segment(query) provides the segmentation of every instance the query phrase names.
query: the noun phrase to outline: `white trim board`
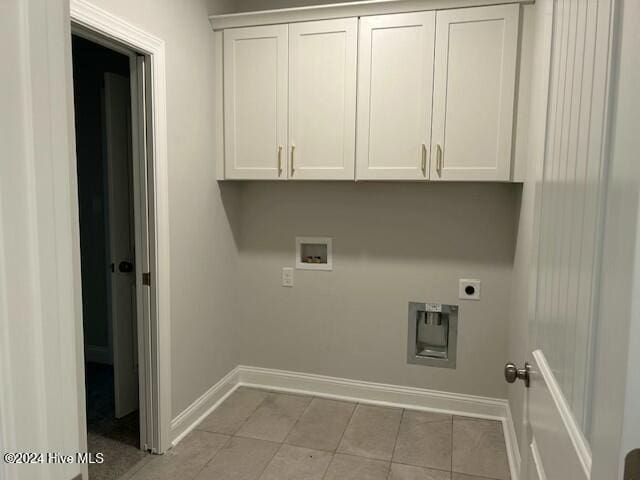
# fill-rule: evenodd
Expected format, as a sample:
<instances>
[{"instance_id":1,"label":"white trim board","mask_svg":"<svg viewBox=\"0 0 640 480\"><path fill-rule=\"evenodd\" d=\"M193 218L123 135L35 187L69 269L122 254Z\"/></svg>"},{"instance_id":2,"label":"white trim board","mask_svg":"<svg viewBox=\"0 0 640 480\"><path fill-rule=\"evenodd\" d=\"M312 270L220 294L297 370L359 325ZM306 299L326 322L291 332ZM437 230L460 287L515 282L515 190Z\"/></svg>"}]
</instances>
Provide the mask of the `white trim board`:
<instances>
[{"instance_id":1,"label":"white trim board","mask_svg":"<svg viewBox=\"0 0 640 480\"><path fill-rule=\"evenodd\" d=\"M517 3L525 4L534 2L534 0L367 0L369 1L352 2L270 10L243 12L209 16L209 21L213 30L221 30L227 28L288 23L376 15L447 9Z\"/></svg>"},{"instance_id":2,"label":"white trim board","mask_svg":"<svg viewBox=\"0 0 640 480\"><path fill-rule=\"evenodd\" d=\"M153 450L160 454L170 447L171 394L170 347L170 273L168 175L165 60L165 44L163 40L154 36L98 7L85 0L70 0L70 18L73 23L85 29L126 46L137 52L151 57L151 86L152 124L151 128L153 169L155 189L149 199L154 214L155 230L155 244L151 247L155 252L155 265L151 265L153 292L153 310L155 310L157 328L150 329L151 333L152 354L150 372L153 403L150 414L158 420L158 430L152 443Z\"/></svg>"},{"instance_id":3,"label":"white trim board","mask_svg":"<svg viewBox=\"0 0 640 480\"><path fill-rule=\"evenodd\" d=\"M534 350L533 355L538 366L539 372L547 386L549 392L564 426L583 469L586 478L591 478L592 460L592 453L589 444L582 431L582 429L573 415L572 410L542 350Z\"/></svg>"},{"instance_id":4,"label":"white trim board","mask_svg":"<svg viewBox=\"0 0 640 480\"><path fill-rule=\"evenodd\" d=\"M193 430L232 393L240 386L239 381L239 371L240 367L236 367L197 399L177 416L171 422L171 433L172 445L174 446Z\"/></svg>"},{"instance_id":5,"label":"white trim board","mask_svg":"<svg viewBox=\"0 0 640 480\"><path fill-rule=\"evenodd\" d=\"M417 388L346 379L328 376L246 366L241 365L234 369L176 417L171 423L172 442L174 446L190 432L236 389L241 386L253 387L283 392L303 394L367 404L431 411L477 418L497 420L502 422L512 480L518 480L521 460L511 413L507 400L453 393Z\"/></svg>"}]
</instances>

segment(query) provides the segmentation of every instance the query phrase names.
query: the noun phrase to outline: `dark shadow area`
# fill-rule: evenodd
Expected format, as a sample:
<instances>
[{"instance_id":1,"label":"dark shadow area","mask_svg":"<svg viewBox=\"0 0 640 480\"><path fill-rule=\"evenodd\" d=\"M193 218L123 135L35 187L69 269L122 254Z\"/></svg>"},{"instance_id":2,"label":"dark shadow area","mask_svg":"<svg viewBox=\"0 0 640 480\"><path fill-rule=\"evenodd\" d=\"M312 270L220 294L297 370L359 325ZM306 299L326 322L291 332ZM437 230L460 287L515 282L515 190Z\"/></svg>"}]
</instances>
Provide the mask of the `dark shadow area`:
<instances>
[{"instance_id":1,"label":"dark shadow area","mask_svg":"<svg viewBox=\"0 0 640 480\"><path fill-rule=\"evenodd\" d=\"M81 258L83 316L85 359L85 378L88 452L104 454L104 464L89 464L90 480L116 480L141 462L147 455L140 447L140 423L138 410L116 419L114 373L111 280L109 234L109 212L107 142L105 120L105 73L116 74L128 81L130 74L129 57L74 35L72 41L75 121Z\"/></svg>"}]
</instances>

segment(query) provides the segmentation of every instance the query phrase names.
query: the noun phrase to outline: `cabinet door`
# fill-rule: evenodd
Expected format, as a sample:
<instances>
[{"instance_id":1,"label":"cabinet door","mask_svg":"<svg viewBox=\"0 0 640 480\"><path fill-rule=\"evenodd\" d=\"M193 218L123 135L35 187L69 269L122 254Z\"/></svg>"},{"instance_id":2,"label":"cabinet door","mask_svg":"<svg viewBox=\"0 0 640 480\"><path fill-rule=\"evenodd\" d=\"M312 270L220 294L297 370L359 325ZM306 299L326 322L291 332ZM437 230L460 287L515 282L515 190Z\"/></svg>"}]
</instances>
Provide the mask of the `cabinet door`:
<instances>
[{"instance_id":1,"label":"cabinet door","mask_svg":"<svg viewBox=\"0 0 640 480\"><path fill-rule=\"evenodd\" d=\"M231 179L277 179L286 177L287 149L287 76L288 64L287 25L275 25L232 29L224 30L224 84L225 150L225 177Z\"/></svg>"},{"instance_id":2,"label":"cabinet door","mask_svg":"<svg viewBox=\"0 0 640 480\"><path fill-rule=\"evenodd\" d=\"M357 179L390 179L403 180L426 179L428 175L428 157L431 123L435 12L420 12L420 13L385 15L361 18L358 66Z\"/></svg>"},{"instance_id":3,"label":"cabinet door","mask_svg":"<svg viewBox=\"0 0 640 480\"><path fill-rule=\"evenodd\" d=\"M354 179L355 144L356 74L357 35L357 18L298 23L289 25L289 164L289 179Z\"/></svg>"},{"instance_id":4,"label":"cabinet door","mask_svg":"<svg viewBox=\"0 0 640 480\"><path fill-rule=\"evenodd\" d=\"M483 180L506 181L510 179L512 145L519 11L519 5L506 5L438 11L436 18L436 38L431 176L431 180Z\"/></svg>"}]
</instances>

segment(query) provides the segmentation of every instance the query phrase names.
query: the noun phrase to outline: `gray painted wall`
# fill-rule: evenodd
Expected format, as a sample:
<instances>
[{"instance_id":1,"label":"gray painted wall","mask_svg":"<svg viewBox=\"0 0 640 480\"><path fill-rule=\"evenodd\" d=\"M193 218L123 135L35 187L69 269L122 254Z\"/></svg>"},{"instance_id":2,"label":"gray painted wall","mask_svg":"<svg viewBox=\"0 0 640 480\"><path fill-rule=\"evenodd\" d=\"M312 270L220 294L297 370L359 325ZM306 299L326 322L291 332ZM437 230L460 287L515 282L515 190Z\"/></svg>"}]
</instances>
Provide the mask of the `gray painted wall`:
<instances>
[{"instance_id":1,"label":"gray painted wall","mask_svg":"<svg viewBox=\"0 0 640 480\"><path fill-rule=\"evenodd\" d=\"M242 196L242 220L239 264L237 321L241 327L239 343L244 364L501 398L507 397L502 371L507 352L507 331L519 185L503 184L334 183L254 183L245 184ZM460 304L457 370L406 364L407 312L408 301L426 301ZM333 272L295 270L295 288L281 287L281 267L293 265L295 235L333 236L334 268ZM482 297L480 302L458 300L458 278L479 278L482 282Z\"/></svg>"},{"instance_id":2,"label":"gray painted wall","mask_svg":"<svg viewBox=\"0 0 640 480\"><path fill-rule=\"evenodd\" d=\"M526 346L528 273L532 233L530 184L524 194L520 185L490 184L441 184L327 183L279 184L249 183L243 187L238 312L243 363L255 365L504 398L508 392L501 373L506 360ZM459 359L456 371L406 365L406 303L410 300L429 300L457 303L457 279L470 276L482 279L482 300L477 303L461 301ZM535 30L532 5L523 8L521 74L519 78L514 170L517 179L524 179L527 173L532 55ZM335 272L295 271L295 288L280 288L280 268L293 265L294 235L334 235ZM231 7L238 12L337 3L332 0L237 0ZM511 390L513 404L520 422L523 396ZM513 274L517 276L516 297L511 296ZM434 233L432 226L446 225L443 232ZM514 260L518 262L516 274L512 271Z\"/></svg>"}]
</instances>

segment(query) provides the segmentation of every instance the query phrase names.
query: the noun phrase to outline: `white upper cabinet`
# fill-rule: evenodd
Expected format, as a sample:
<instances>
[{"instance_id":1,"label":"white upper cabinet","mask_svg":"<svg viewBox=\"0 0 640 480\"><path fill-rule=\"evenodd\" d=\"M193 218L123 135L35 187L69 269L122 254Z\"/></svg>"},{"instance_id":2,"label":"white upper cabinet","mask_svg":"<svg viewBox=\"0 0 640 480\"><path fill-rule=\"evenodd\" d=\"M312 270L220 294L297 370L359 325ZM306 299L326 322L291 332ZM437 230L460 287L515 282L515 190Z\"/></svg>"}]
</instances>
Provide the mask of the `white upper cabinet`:
<instances>
[{"instance_id":1,"label":"white upper cabinet","mask_svg":"<svg viewBox=\"0 0 640 480\"><path fill-rule=\"evenodd\" d=\"M436 36L434 80L433 131L431 139L431 180L455 180L506 181L510 179L512 148L519 12L519 4L438 11L436 17Z\"/></svg>"},{"instance_id":2,"label":"white upper cabinet","mask_svg":"<svg viewBox=\"0 0 640 480\"><path fill-rule=\"evenodd\" d=\"M435 11L405 14L381 15L361 18L358 60L357 179L424 180L428 178L431 125L435 19Z\"/></svg>"},{"instance_id":3,"label":"white upper cabinet","mask_svg":"<svg viewBox=\"0 0 640 480\"><path fill-rule=\"evenodd\" d=\"M331 19L313 18L324 14L325 10L293 9L285 12L257 14L255 21L273 21L282 16L283 24L229 27L216 36L217 68L224 72L216 80L216 87L223 100L216 118L223 120L222 133L216 137L217 151L224 151L224 168L218 168L219 179L473 181L511 181L512 167L520 5L516 3L407 13L394 13ZM237 17L224 17L224 23L243 22ZM375 12L377 7L373 5L357 10ZM382 2L387 10L394 4Z\"/></svg>"},{"instance_id":4,"label":"white upper cabinet","mask_svg":"<svg viewBox=\"0 0 640 480\"><path fill-rule=\"evenodd\" d=\"M354 179L355 143L357 18L342 19L291 24L289 30L289 179Z\"/></svg>"},{"instance_id":5,"label":"white upper cabinet","mask_svg":"<svg viewBox=\"0 0 640 480\"><path fill-rule=\"evenodd\" d=\"M286 178L287 164L287 134L288 58L287 25L275 25L232 29L224 30L224 105L225 179L271 179Z\"/></svg>"}]
</instances>

